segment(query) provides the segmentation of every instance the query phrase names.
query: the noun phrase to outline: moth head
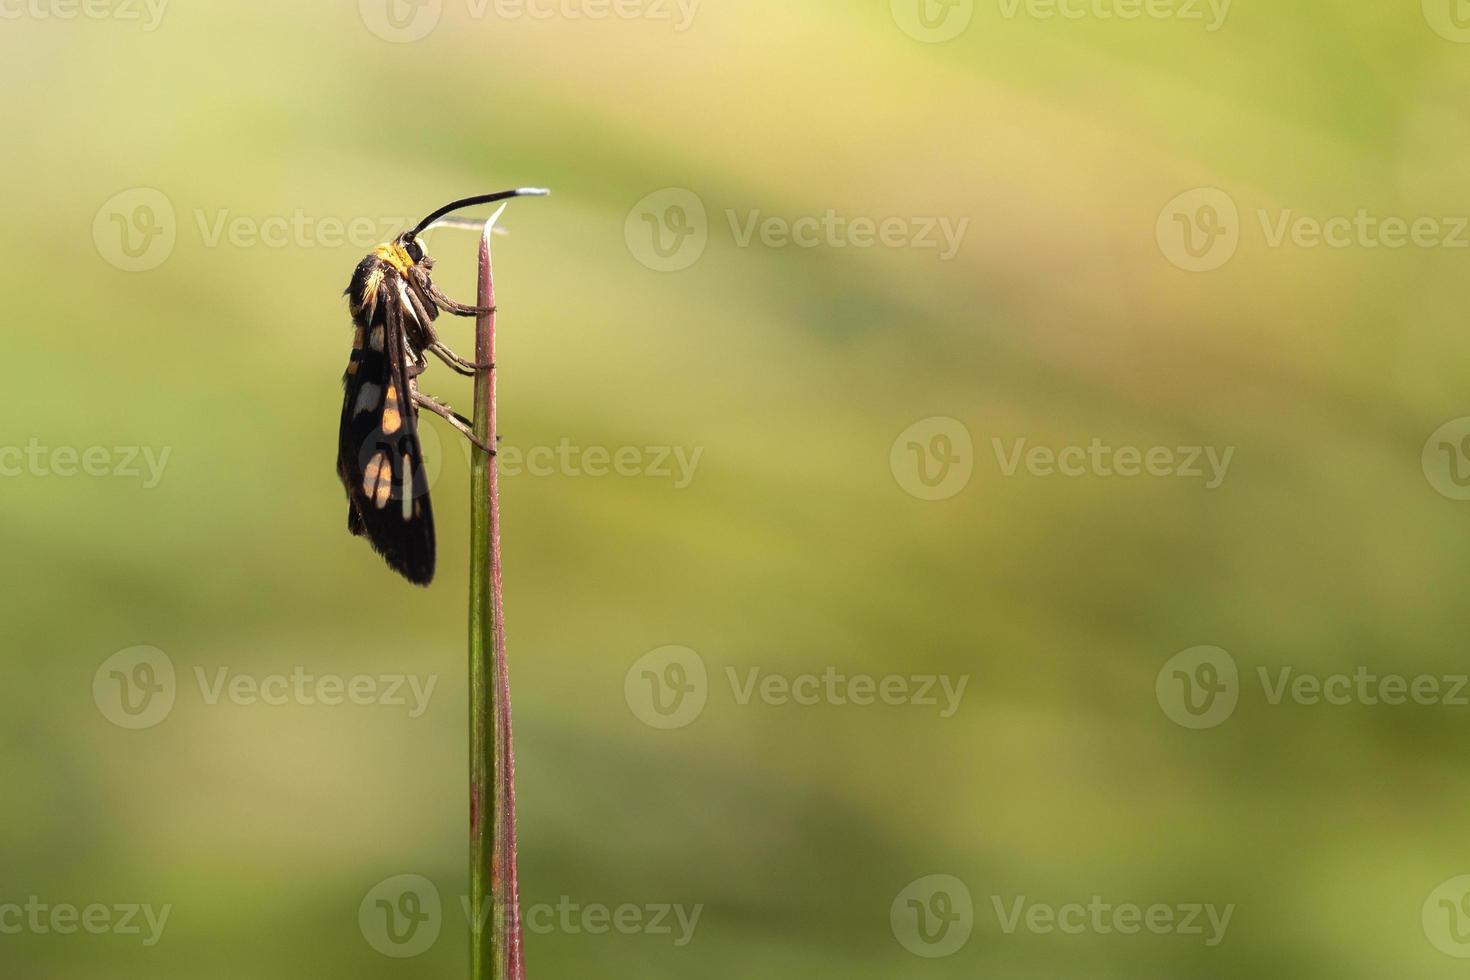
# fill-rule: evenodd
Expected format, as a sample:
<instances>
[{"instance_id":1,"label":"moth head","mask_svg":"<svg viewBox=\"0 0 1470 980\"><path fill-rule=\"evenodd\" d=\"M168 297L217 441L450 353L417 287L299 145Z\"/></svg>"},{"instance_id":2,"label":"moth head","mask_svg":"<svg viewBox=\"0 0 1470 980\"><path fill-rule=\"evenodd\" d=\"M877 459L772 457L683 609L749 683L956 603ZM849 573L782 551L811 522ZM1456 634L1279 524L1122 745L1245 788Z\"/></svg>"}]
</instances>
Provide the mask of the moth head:
<instances>
[{"instance_id":1,"label":"moth head","mask_svg":"<svg viewBox=\"0 0 1470 980\"><path fill-rule=\"evenodd\" d=\"M378 246L373 250L372 255L393 267L400 274L407 275L410 269L422 265L426 267L433 263L428 259L415 234L410 232L399 236L390 242Z\"/></svg>"},{"instance_id":2,"label":"moth head","mask_svg":"<svg viewBox=\"0 0 1470 980\"><path fill-rule=\"evenodd\" d=\"M404 252L413 264L417 265L423 261L426 253L422 245L414 234L410 232L400 236L396 243Z\"/></svg>"}]
</instances>

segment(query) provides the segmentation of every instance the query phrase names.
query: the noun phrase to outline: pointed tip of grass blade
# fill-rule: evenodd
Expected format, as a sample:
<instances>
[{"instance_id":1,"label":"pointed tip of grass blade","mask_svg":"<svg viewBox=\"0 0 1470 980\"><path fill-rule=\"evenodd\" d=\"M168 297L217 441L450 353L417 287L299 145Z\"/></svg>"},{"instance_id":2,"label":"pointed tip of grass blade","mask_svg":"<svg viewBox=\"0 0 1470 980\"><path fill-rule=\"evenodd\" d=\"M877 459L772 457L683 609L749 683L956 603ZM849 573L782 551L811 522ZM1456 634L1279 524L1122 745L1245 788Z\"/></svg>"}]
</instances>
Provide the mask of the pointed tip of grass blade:
<instances>
[{"instance_id":1,"label":"pointed tip of grass blade","mask_svg":"<svg viewBox=\"0 0 1470 980\"><path fill-rule=\"evenodd\" d=\"M483 239L487 242L492 234L498 221L505 211L508 206L508 202L501 204L486 220L484 227Z\"/></svg>"}]
</instances>

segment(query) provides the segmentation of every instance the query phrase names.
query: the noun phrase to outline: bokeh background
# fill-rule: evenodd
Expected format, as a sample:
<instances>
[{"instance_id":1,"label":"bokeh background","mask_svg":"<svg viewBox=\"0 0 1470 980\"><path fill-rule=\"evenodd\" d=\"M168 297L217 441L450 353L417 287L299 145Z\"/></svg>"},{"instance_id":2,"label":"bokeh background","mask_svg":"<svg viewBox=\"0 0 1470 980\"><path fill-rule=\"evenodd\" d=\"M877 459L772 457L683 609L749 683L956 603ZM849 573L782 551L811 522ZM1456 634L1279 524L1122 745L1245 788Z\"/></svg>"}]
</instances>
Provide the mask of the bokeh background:
<instances>
[{"instance_id":1,"label":"bokeh background","mask_svg":"<svg viewBox=\"0 0 1470 980\"><path fill-rule=\"evenodd\" d=\"M541 183L554 197L512 205L497 243L504 443L524 464L503 478L506 590L520 766L523 891L532 977L1086 978L1461 975L1470 946L1467 736L1465 614L1470 256L1470 27L1455 3L1079 1L922 0L477 4L462 0L133 4L19 0L0 6L5 397L0 790L0 976L39 980L465 977L467 454L431 419L442 571L431 591L409 588L345 530L333 445L350 330L340 290L366 248L451 197ZM402 704L251 700L249 685L299 672L345 684L358 675L435 684L421 714ZM1047 911L1093 902L1231 910L1228 925L1120 933L1116 909L1071 934L1045 928ZM168 905L163 935L63 933L15 908ZM443 912L396 948L380 905L406 879ZM471 296L474 235L441 229L431 239L448 292ZM1279 682L1372 674L1331 705ZM845 677L799 704L779 692L809 675ZM953 710L924 701L924 677L965 687ZM467 408L470 388L436 368L425 385ZM1026 451L1098 446L1058 471ZM1229 463L1215 481L1186 464L1207 448ZM1428 703L1383 702L1422 674ZM886 682L898 703L851 703ZM786 244L782 227L835 217Z\"/></svg>"}]
</instances>

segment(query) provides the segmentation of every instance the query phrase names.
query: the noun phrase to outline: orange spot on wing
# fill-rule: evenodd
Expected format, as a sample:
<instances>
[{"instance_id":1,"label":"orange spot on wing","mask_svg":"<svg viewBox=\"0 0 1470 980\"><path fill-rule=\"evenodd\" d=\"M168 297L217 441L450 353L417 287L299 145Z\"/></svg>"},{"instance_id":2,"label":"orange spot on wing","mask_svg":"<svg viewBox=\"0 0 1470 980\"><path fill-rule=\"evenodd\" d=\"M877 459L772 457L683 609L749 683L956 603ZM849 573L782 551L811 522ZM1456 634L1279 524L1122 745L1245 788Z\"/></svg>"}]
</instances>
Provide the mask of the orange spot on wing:
<instances>
[{"instance_id":1,"label":"orange spot on wing","mask_svg":"<svg viewBox=\"0 0 1470 980\"><path fill-rule=\"evenodd\" d=\"M385 434L395 434L402 426L402 418L398 403L398 397L395 384L389 382L382 418L382 429Z\"/></svg>"},{"instance_id":2,"label":"orange spot on wing","mask_svg":"<svg viewBox=\"0 0 1470 980\"><path fill-rule=\"evenodd\" d=\"M380 451L374 455L365 468L363 487L365 495L372 499L377 508L385 508L392 491L392 465L386 454Z\"/></svg>"}]
</instances>

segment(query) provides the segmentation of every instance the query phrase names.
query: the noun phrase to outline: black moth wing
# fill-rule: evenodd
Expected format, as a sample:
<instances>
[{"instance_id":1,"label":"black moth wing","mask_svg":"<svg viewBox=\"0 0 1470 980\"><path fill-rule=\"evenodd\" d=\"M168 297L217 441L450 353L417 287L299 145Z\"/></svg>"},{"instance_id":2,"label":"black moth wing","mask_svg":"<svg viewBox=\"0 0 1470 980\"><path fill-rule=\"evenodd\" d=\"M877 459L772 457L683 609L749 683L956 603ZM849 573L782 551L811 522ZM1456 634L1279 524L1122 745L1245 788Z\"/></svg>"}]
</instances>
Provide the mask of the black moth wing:
<instances>
[{"instance_id":1,"label":"black moth wing","mask_svg":"<svg viewBox=\"0 0 1470 980\"><path fill-rule=\"evenodd\" d=\"M414 404L399 275L392 267L371 256L359 266L348 291L358 332L344 382L337 469L349 499L348 528L353 534L364 536L393 569L415 584L428 585L434 576L436 555L434 526L421 445L417 432L418 412Z\"/></svg>"}]
</instances>

